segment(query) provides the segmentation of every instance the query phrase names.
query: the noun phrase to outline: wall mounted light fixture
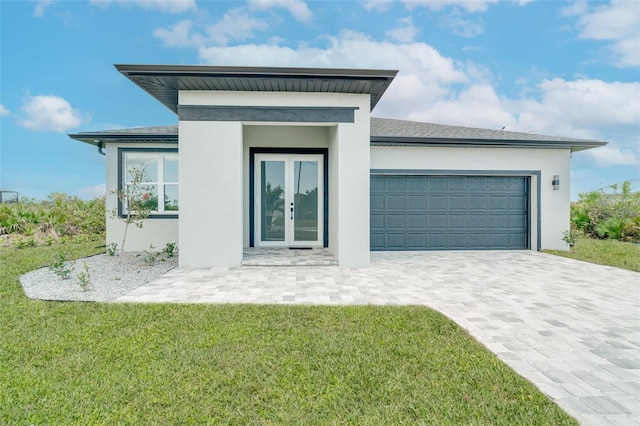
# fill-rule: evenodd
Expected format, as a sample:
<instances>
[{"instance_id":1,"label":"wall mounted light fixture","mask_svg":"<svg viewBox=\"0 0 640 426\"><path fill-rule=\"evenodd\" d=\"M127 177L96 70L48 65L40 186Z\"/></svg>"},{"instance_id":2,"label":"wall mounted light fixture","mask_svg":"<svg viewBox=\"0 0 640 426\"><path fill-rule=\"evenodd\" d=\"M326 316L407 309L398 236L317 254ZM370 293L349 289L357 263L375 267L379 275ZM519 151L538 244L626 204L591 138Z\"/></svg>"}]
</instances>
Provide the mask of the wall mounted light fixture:
<instances>
[{"instance_id":1,"label":"wall mounted light fixture","mask_svg":"<svg viewBox=\"0 0 640 426\"><path fill-rule=\"evenodd\" d=\"M552 186L553 184L553 190L559 190L560 188L560 182L559 175L553 175Z\"/></svg>"}]
</instances>

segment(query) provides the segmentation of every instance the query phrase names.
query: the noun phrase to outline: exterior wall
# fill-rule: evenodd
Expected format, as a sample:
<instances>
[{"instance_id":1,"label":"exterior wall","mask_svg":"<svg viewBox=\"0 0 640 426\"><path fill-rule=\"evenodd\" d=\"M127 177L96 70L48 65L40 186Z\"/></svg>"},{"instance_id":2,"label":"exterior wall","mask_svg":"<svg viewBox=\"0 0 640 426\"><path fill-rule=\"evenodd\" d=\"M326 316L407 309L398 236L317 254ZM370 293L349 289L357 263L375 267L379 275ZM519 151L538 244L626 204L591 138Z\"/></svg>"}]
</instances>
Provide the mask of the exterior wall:
<instances>
[{"instance_id":1,"label":"exterior wall","mask_svg":"<svg viewBox=\"0 0 640 426\"><path fill-rule=\"evenodd\" d=\"M290 123L280 122L260 123L179 121L180 162L180 266L235 266L241 263L243 247L249 244L249 147L294 147L329 147L329 246L342 266L366 266L369 262L369 123L370 95L326 93L183 91L179 93L179 105L346 107L356 107L354 123Z\"/></svg>"},{"instance_id":2,"label":"exterior wall","mask_svg":"<svg viewBox=\"0 0 640 426\"><path fill-rule=\"evenodd\" d=\"M240 265L242 258L242 213L243 209L242 196L242 125L237 122L179 122L179 143L180 147L179 164L180 196L180 233L179 237L180 259L180 266L189 267L234 266Z\"/></svg>"},{"instance_id":3,"label":"exterior wall","mask_svg":"<svg viewBox=\"0 0 640 426\"><path fill-rule=\"evenodd\" d=\"M117 196L112 192L118 189L118 148L142 148L146 149L175 147L175 145L159 144L128 144L124 145L108 144L105 149L106 157L106 244L115 243L121 248L125 225L123 221L113 217L112 212L119 207ZM128 227L125 251L138 251L149 250L151 244L158 251L165 247L167 243L178 243L178 219L174 218L150 218L145 220L141 229L132 224Z\"/></svg>"},{"instance_id":4,"label":"exterior wall","mask_svg":"<svg viewBox=\"0 0 640 426\"><path fill-rule=\"evenodd\" d=\"M360 104L360 109L356 111L356 125L339 125L331 147L335 152L335 167L330 172L330 177L338 184L331 199L339 207L339 221L336 225L337 229L335 233L336 242L339 247L338 259L341 266L363 267L369 265L370 257L370 133L369 97Z\"/></svg>"},{"instance_id":5,"label":"exterior wall","mask_svg":"<svg viewBox=\"0 0 640 426\"><path fill-rule=\"evenodd\" d=\"M567 246L562 239L563 232L569 229L570 190L569 185L570 163L570 151L566 149L533 149L499 148L391 147L376 146L371 148L371 169L455 170L474 171L514 171L519 170L540 171L540 183L535 175L531 175L531 207L530 218L531 246L535 251L537 240L537 221L541 223L541 248L566 250ZM560 190L554 191L552 187L553 175L560 175ZM540 186L540 200L536 197ZM540 217L536 214L540 203Z\"/></svg>"}]
</instances>

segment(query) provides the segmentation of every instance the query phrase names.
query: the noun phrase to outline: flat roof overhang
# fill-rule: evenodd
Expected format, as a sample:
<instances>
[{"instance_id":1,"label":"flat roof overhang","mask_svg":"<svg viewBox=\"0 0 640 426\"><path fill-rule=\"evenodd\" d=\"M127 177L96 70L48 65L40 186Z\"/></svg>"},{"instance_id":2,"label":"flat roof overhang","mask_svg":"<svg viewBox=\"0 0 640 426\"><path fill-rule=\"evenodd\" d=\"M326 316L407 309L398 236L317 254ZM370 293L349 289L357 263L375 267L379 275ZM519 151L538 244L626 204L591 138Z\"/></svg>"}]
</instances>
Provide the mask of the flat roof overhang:
<instances>
[{"instance_id":1,"label":"flat roof overhang","mask_svg":"<svg viewBox=\"0 0 640 426\"><path fill-rule=\"evenodd\" d=\"M115 64L116 69L175 113L178 114L178 91L184 90L252 91L261 92L345 93L354 94L370 94L372 111L397 74L396 70L314 68L246 67L192 65L137 65Z\"/></svg>"}]
</instances>

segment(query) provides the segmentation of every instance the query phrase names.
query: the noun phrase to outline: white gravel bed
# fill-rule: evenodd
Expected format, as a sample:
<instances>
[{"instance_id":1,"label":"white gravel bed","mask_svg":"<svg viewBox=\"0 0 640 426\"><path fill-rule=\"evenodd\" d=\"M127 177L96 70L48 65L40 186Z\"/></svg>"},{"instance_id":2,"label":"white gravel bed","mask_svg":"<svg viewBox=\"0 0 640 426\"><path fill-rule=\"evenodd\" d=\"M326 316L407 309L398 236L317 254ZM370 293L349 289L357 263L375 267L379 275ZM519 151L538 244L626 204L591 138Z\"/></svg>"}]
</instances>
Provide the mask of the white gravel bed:
<instances>
[{"instance_id":1,"label":"white gravel bed","mask_svg":"<svg viewBox=\"0 0 640 426\"><path fill-rule=\"evenodd\" d=\"M31 299L66 301L96 301L103 302L113 300L144 284L157 278L178 265L178 257L169 258L163 255L159 255L155 265L147 265L144 261L145 253L127 252L120 255L111 256L104 254L79 259L66 263L75 267L68 279L64 280L47 267L35 270L23 275L19 279L26 295ZM85 291L80 284L78 274L84 271L85 262L89 269L90 284Z\"/></svg>"}]
</instances>

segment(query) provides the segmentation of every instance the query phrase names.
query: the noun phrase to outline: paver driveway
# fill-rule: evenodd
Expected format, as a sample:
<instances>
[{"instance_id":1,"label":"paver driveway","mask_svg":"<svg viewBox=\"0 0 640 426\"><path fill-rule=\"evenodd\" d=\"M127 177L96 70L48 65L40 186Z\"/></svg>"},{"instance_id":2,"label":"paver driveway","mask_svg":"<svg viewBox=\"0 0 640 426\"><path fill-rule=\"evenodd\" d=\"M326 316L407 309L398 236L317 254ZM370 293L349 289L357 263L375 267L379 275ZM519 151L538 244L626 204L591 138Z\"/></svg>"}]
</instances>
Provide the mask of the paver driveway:
<instances>
[{"instance_id":1,"label":"paver driveway","mask_svg":"<svg viewBox=\"0 0 640 426\"><path fill-rule=\"evenodd\" d=\"M595 265L531 251L485 252L373 252L371 268L315 267L258 267L191 269L178 269L117 299L121 302L263 303L328 304L416 304L432 307L453 319L515 370L531 381L584 425L640 424L640 274L609 267Z\"/></svg>"}]
</instances>

